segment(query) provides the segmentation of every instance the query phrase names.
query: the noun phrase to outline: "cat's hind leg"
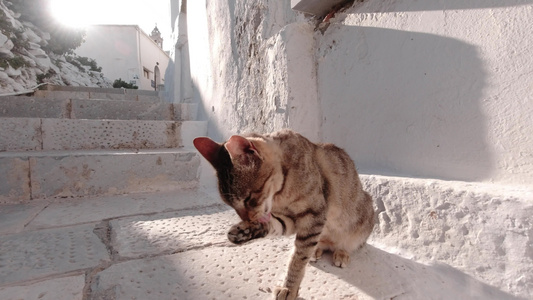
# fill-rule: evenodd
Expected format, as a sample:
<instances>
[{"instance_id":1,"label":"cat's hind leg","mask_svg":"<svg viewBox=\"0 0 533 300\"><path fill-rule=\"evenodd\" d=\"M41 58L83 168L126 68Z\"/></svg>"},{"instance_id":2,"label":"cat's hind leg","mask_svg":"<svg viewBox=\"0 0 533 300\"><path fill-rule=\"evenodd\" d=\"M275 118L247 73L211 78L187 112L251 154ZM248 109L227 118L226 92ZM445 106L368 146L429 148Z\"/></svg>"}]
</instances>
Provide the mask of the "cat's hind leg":
<instances>
[{"instance_id":1,"label":"cat's hind leg","mask_svg":"<svg viewBox=\"0 0 533 300\"><path fill-rule=\"evenodd\" d=\"M316 247L315 253L310 259L311 262L315 262L321 259L323 253L323 249L317 246L317 249Z\"/></svg>"},{"instance_id":2,"label":"cat's hind leg","mask_svg":"<svg viewBox=\"0 0 533 300\"><path fill-rule=\"evenodd\" d=\"M332 230L328 227L325 227L321 235L317 247L315 256L317 261L324 251L331 251L333 255L332 257L334 265L342 268L347 267L350 262L350 255L355 249L360 247L361 243L365 243L365 239L357 239L357 235L352 234L341 231L336 228Z\"/></svg>"},{"instance_id":3,"label":"cat's hind leg","mask_svg":"<svg viewBox=\"0 0 533 300\"><path fill-rule=\"evenodd\" d=\"M347 267L350 262L350 255L346 250L340 249L338 249L333 252L333 262L335 266L342 268Z\"/></svg>"},{"instance_id":4,"label":"cat's hind leg","mask_svg":"<svg viewBox=\"0 0 533 300\"><path fill-rule=\"evenodd\" d=\"M310 260L311 262L315 262L321 259L324 252L325 251L330 251L333 244L332 243L326 236L325 238L326 233L323 232L317 245L315 251L314 255L312 256Z\"/></svg>"},{"instance_id":5,"label":"cat's hind leg","mask_svg":"<svg viewBox=\"0 0 533 300\"><path fill-rule=\"evenodd\" d=\"M314 253L310 260L311 262L315 262L321 259L324 252L327 251L333 251L334 249L335 243L332 241L330 232L327 227L326 225L323 229Z\"/></svg>"},{"instance_id":6,"label":"cat's hind leg","mask_svg":"<svg viewBox=\"0 0 533 300\"><path fill-rule=\"evenodd\" d=\"M351 234L346 233L343 235L339 234L334 245L330 248L333 252L333 264L338 267L343 268L348 266L350 262L350 255L356 250L362 247L365 243L367 239L368 235L360 230L356 232Z\"/></svg>"}]
</instances>

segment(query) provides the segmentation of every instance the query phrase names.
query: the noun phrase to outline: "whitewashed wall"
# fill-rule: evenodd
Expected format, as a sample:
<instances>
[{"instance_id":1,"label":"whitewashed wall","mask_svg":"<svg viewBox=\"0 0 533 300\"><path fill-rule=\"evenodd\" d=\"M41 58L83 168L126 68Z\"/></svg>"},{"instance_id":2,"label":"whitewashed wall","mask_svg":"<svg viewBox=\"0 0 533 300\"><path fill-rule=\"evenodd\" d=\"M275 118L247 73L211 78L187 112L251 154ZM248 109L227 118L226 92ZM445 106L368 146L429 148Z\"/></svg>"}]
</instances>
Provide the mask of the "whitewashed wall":
<instances>
[{"instance_id":1,"label":"whitewashed wall","mask_svg":"<svg viewBox=\"0 0 533 300\"><path fill-rule=\"evenodd\" d=\"M533 183L533 55L533 0L456 1L368 0L354 5L331 20L330 26L323 32L314 29L315 23L290 9L288 1L191 1L187 3L188 29L194 97L201 105L201 117L209 121L209 135L221 140L235 133L250 131L266 132L290 126L313 139L336 143L349 152L363 173L527 185Z\"/></svg>"},{"instance_id":2,"label":"whitewashed wall","mask_svg":"<svg viewBox=\"0 0 533 300\"><path fill-rule=\"evenodd\" d=\"M400 1L367 1L359 3L337 18L320 39L318 50L318 90L322 105L324 138L344 146L357 161L362 172L471 181L486 181L531 185L533 181L533 45L533 1L426 1L404 0Z\"/></svg>"},{"instance_id":3,"label":"whitewashed wall","mask_svg":"<svg viewBox=\"0 0 533 300\"><path fill-rule=\"evenodd\" d=\"M209 120L209 135L219 140L225 139L232 134L252 131L267 132L287 127L292 127L305 133L315 140L318 140L318 103L316 89L316 66L314 60L314 38L309 24L290 9L289 3L285 1L189 1L187 4L188 28L193 86L196 98L201 100L201 117Z\"/></svg>"}]
</instances>

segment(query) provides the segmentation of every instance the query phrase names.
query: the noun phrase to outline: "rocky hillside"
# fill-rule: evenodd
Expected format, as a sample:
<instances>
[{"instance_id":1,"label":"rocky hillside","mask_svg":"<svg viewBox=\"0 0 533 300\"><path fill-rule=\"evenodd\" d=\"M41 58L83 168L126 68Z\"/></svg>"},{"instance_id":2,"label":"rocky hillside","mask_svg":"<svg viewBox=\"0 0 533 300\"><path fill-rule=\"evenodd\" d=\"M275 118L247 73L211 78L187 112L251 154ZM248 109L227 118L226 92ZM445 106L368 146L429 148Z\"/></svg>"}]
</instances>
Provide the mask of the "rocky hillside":
<instances>
[{"instance_id":1,"label":"rocky hillside","mask_svg":"<svg viewBox=\"0 0 533 300\"><path fill-rule=\"evenodd\" d=\"M28 21L20 20L21 14L12 10L13 4L8 1L0 0L0 94L24 91L32 88L41 83L50 83L56 85L87 86L96 87L111 87L111 82L103 76L93 60L72 54L66 54L60 55L47 50L51 38L50 33L44 31Z\"/></svg>"}]
</instances>

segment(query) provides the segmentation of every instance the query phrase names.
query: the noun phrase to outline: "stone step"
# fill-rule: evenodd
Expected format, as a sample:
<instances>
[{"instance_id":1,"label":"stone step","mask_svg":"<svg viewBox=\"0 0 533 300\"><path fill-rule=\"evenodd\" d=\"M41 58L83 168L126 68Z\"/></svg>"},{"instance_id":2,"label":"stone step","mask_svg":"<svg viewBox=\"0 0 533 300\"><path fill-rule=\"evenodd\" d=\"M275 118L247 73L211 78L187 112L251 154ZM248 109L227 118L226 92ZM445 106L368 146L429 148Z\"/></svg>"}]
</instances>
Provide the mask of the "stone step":
<instances>
[{"instance_id":1,"label":"stone step","mask_svg":"<svg viewBox=\"0 0 533 300\"><path fill-rule=\"evenodd\" d=\"M58 150L105 149L139 149L172 148L187 146L191 146L193 137L207 134L207 122L201 121L187 121L181 122L173 121L127 120L90 120L35 118L0 118L0 151L25 151Z\"/></svg>"},{"instance_id":2,"label":"stone step","mask_svg":"<svg viewBox=\"0 0 533 300\"><path fill-rule=\"evenodd\" d=\"M71 106L72 110L71 115L71 119L115 119L160 120L189 121L193 121L197 119L198 105L189 103L176 104L140 101L136 102L115 101L103 100L84 100L76 99L71 101Z\"/></svg>"},{"instance_id":3,"label":"stone step","mask_svg":"<svg viewBox=\"0 0 533 300\"><path fill-rule=\"evenodd\" d=\"M88 99L111 100L143 101L149 101L162 102L162 97L157 93L154 94L147 91L132 92L128 90L123 90L129 92L118 93L114 92L112 93L108 92L76 90L72 91L56 91L42 90L38 90L34 92L34 96L40 98L65 100L66 99Z\"/></svg>"},{"instance_id":4,"label":"stone step","mask_svg":"<svg viewBox=\"0 0 533 300\"><path fill-rule=\"evenodd\" d=\"M132 102L128 101L103 100L85 99L52 99L18 96L13 96L9 97L0 97L0 117L39 118L60 118L83 119L144 120L158 120L191 121L196 119L198 109L198 105L190 103L174 104L161 102L139 101Z\"/></svg>"},{"instance_id":5,"label":"stone step","mask_svg":"<svg viewBox=\"0 0 533 300\"><path fill-rule=\"evenodd\" d=\"M154 96L158 97L162 95L163 92L150 90L129 89L119 88L106 88L92 87L70 86L47 85L44 90L53 91L61 91L80 92L99 93L122 94L138 95L149 96Z\"/></svg>"},{"instance_id":6,"label":"stone step","mask_svg":"<svg viewBox=\"0 0 533 300\"><path fill-rule=\"evenodd\" d=\"M80 92L89 92L104 93L121 94L125 94L125 89L121 88L106 88L78 86L68 86L50 85L46 85L45 88L39 90L54 91L59 91Z\"/></svg>"},{"instance_id":7,"label":"stone step","mask_svg":"<svg viewBox=\"0 0 533 300\"><path fill-rule=\"evenodd\" d=\"M131 150L88 150L66 151L12 152L0 152L0 188L0 203L17 203L36 199L128 194L133 193L175 190L194 187L198 184L198 170L200 159L196 151L188 149L159 149L135 151Z\"/></svg>"},{"instance_id":8,"label":"stone step","mask_svg":"<svg viewBox=\"0 0 533 300\"><path fill-rule=\"evenodd\" d=\"M40 118L69 118L69 108L70 100L47 99L22 96L5 96L0 98L0 118L11 117Z\"/></svg>"}]
</instances>

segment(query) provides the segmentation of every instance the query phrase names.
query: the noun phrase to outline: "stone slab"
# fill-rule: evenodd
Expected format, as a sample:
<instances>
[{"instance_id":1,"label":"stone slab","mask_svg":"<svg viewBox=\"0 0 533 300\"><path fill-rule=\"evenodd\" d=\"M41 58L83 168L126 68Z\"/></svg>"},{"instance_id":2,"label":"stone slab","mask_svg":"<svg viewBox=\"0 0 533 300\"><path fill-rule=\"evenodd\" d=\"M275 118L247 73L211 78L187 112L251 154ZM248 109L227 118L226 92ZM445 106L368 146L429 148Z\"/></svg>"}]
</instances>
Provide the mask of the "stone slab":
<instances>
[{"instance_id":1,"label":"stone slab","mask_svg":"<svg viewBox=\"0 0 533 300\"><path fill-rule=\"evenodd\" d=\"M42 119L43 141L43 150L97 149L133 149L174 148L180 146L182 122L166 121L132 120L81 120L59 119Z\"/></svg>"},{"instance_id":2,"label":"stone slab","mask_svg":"<svg viewBox=\"0 0 533 300\"><path fill-rule=\"evenodd\" d=\"M221 245L153 258L135 260L116 264L97 274L91 288L92 293L88 299L239 299L272 299L271 290L282 283L293 243L292 238L261 239L241 246ZM421 264L367 245L352 255L352 263L346 268L342 269L332 266L332 255L326 254L319 262L308 265L299 293L299 299L423 299L435 298L456 299L515 299L515 298L447 266Z\"/></svg>"},{"instance_id":3,"label":"stone slab","mask_svg":"<svg viewBox=\"0 0 533 300\"><path fill-rule=\"evenodd\" d=\"M226 234L231 226L239 222L237 214L227 206L220 206L191 210L186 210L149 216L133 217L110 221L110 225L112 229L112 248L117 251L119 256L123 258L133 258L180 252L193 248L221 244L227 244Z\"/></svg>"},{"instance_id":4,"label":"stone slab","mask_svg":"<svg viewBox=\"0 0 533 300\"><path fill-rule=\"evenodd\" d=\"M93 232L95 224L87 224L71 227L41 230L8 235L0 237L0 285L13 284L19 282L44 278L49 276L77 271L83 273L86 269L95 267L103 261L109 261L109 255L105 246Z\"/></svg>"},{"instance_id":5,"label":"stone slab","mask_svg":"<svg viewBox=\"0 0 533 300\"><path fill-rule=\"evenodd\" d=\"M45 201L37 201L32 203L19 204L5 205L0 205L0 235L10 234L22 232L25 228L27 224L35 218L49 203Z\"/></svg>"},{"instance_id":6,"label":"stone slab","mask_svg":"<svg viewBox=\"0 0 533 300\"><path fill-rule=\"evenodd\" d=\"M133 102L101 100L91 100L77 99L72 101L72 108L71 119L100 119L123 120L180 120L178 119L174 119L173 105L171 104L159 102L145 102L139 101Z\"/></svg>"},{"instance_id":7,"label":"stone slab","mask_svg":"<svg viewBox=\"0 0 533 300\"><path fill-rule=\"evenodd\" d=\"M87 151L57 151L38 153L30 157L32 198L36 199L52 197L78 197L96 195L113 195L131 193L164 191L175 190L186 187L193 187L197 184L199 157L197 153L170 149L168 150L147 150L135 152L129 151L105 151L101 150Z\"/></svg>"},{"instance_id":8,"label":"stone slab","mask_svg":"<svg viewBox=\"0 0 533 300\"><path fill-rule=\"evenodd\" d=\"M195 208L213 205L222 203L219 196L203 192L196 189L181 189L176 191L155 193L147 193L123 195L92 197L73 199L58 200L51 203L34 218L26 227L27 230L31 230L50 227L55 227L92 222L97 222L104 219L109 219L135 215L159 213L169 211ZM2 223L0 220L0 227Z\"/></svg>"},{"instance_id":9,"label":"stone slab","mask_svg":"<svg viewBox=\"0 0 533 300\"><path fill-rule=\"evenodd\" d=\"M160 120L191 121L196 120L198 105L190 103L173 104L169 103L150 101L123 101L88 99L81 99L63 100L29 97L20 96L14 97L0 97L0 118L52 118L59 119L63 118L80 119L101 119L124 120Z\"/></svg>"},{"instance_id":10,"label":"stone slab","mask_svg":"<svg viewBox=\"0 0 533 300\"><path fill-rule=\"evenodd\" d=\"M86 92L110 93L120 94L124 94L125 89L119 88L107 88L93 87L71 86L46 85L46 90L53 91L68 91L75 92L79 91Z\"/></svg>"},{"instance_id":11,"label":"stone slab","mask_svg":"<svg viewBox=\"0 0 533 300\"><path fill-rule=\"evenodd\" d=\"M18 118L0 118L0 151L70 150L93 149L148 149L161 148L192 147L192 141L195 137L207 135L207 121L172 121L150 120L94 120L60 119Z\"/></svg>"},{"instance_id":12,"label":"stone slab","mask_svg":"<svg viewBox=\"0 0 533 300\"><path fill-rule=\"evenodd\" d=\"M132 89L124 89L125 94L129 94L134 95L143 96L160 97L161 93L162 92L152 90L148 90Z\"/></svg>"},{"instance_id":13,"label":"stone slab","mask_svg":"<svg viewBox=\"0 0 533 300\"><path fill-rule=\"evenodd\" d=\"M79 275L77 276L73 276L42 281L32 284L0 288L0 299L7 300L36 299L43 300L83 300L83 291L85 284L85 275Z\"/></svg>"},{"instance_id":14,"label":"stone slab","mask_svg":"<svg viewBox=\"0 0 533 300\"><path fill-rule=\"evenodd\" d=\"M41 120L34 118L0 118L0 151L23 151L40 150L42 149Z\"/></svg>"},{"instance_id":15,"label":"stone slab","mask_svg":"<svg viewBox=\"0 0 533 300\"><path fill-rule=\"evenodd\" d=\"M43 99L32 97L27 97L19 96L17 97L0 97L0 118L45 118L69 118L69 113L67 108L68 104L68 100L47 99Z\"/></svg>"},{"instance_id":16,"label":"stone slab","mask_svg":"<svg viewBox=\"0 0 533 300\"><path fill-rule=\"evenodd\" d=\"M156 102L160 102L163 100L158 96L151 96L141 95L137 95L137 100L139 101Z\"/></svg>"},{"instance_id":17,"label":"stone slab","mask_svg":"<svg viewBox=\"0 0 533 300\"><path fill-rule=\"evenodd\" d=\"M108 93L95 92L91 92L89 93L89 97L88 99L111 100L119 100L131 102L132 101L137 101L137 95L126 94Z\"/></svg>"},{"instance_id":18,"label":"stone slab","mask_svg":"<svg viewBox=\"0 0 533 300\"><path fill-rule=\"evenodd\" d=\"M105 88L85 87L78 87L57 86L46 89L48 90L38 90L34 92L35 97L42 97L50 99L100 99L115 100L138 101L161 101L161 97L159 92L146 90L122 89Z\"/></svg>"},{"instance_id":19,"label":"stone slab","mask_svg":"<svg viewBox=\"0 0 533 300\"><path fill-rule=\"evenodd\" d=\"M38 98L55 99L59 100L78 99L89 99L89 92L85 91L56 91L40 90L36 90L34 94L34 96Z\"/></svg>"},{"instance_id":20,"label":"stone slab","mask_svg":"<svg viewBox=\"0 0 533 300\"><path fill-rule=\"evenodd\" d=\"M30 175L29 159L26 157L13 157L7 156L5 152L0 154L0 203L19 203L20 201L29 200L31 197L30 178L29 173Z\"/></svg>"},{"instance_id":21,"label":"stone slab","mask_svg":"<svg viewBox=\"0 0 533 300\"><path fill-rule=\"evenodd\" d=\"M439 261L450 265L484 282L523 297L533 294L533 243L533 189L528 188L479 183L472 183L382 176L360 175L363 186L373 196L377 210L377 223L371 241L382 244L390 249L402 249L400 253L409 253L410 257L419 261Z\"/></svg>"}]
</instances>

